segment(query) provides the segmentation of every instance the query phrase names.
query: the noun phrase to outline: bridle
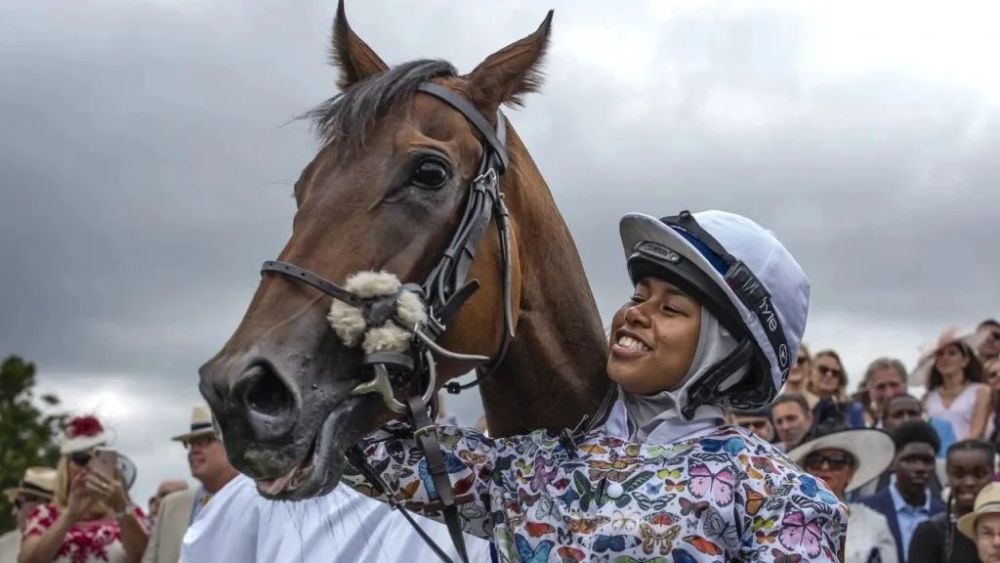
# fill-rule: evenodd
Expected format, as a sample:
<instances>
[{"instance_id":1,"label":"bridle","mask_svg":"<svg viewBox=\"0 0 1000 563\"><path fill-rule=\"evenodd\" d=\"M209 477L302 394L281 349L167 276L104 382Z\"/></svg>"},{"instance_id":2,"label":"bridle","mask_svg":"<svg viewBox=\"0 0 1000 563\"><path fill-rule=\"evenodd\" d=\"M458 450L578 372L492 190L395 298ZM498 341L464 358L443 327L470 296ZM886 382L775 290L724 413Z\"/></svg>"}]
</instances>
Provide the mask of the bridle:
<instances>
[{"instance_id":1,"label":"bridle","mask_svg":"<svg viewBox=\"0 0 1000 563\"><path fill-rule=\"evenodd\" d=\"M445 520L462 561L468 561L455 499L433 423L427 413L435 397L437 375L434 356L479 363L475 379L468 383L449 382L445 387L452 394L477 385L496 371L503 360L514 336L509 214L500 187L500 178L510 162L506 149L506 119L498 109L495 130L475 106L446 87L430 82L422 82L415 90L437 98L461 113L480 134L483 150L476 175L468 187L468 197L463 216L447 247L422 284L405 283L393 294L370 298L363 297L295 264L279 261L264 261L260 271L278 273L312 286L336 300L361 310L367 327L380 326L389 321L413 334L408 352L367 352L362 363L374 372L374 377L356 386L352 395L379 394L389 409L396 413L409 415L416 438L425 455L442 504ZM455 314L479 287L478 280L467 280L477 248L491 221L495 222L499 240L503 290L504 323L501 344L493 357L452 352L436 343ZM357 446L346 452L351 463L403 513L421 536L444 561L451 561L393 499L381 478L370 466ZM427 322L406 327L396 313L397 298L402 291L413 292L427 308ZM404 403L396 399L396 389L409 387L413 391Z\"/></svg>"}]
</instances>

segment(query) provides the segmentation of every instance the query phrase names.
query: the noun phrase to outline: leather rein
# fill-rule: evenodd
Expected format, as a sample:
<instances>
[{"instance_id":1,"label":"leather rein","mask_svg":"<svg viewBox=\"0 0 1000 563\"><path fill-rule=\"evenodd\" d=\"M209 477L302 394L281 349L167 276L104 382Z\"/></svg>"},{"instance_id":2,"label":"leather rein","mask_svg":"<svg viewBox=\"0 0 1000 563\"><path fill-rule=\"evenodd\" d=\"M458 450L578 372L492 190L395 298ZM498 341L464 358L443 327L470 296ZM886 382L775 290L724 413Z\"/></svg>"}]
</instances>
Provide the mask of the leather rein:
<instances>
[{"instance_id":1,"label":"leather rein","mask_svg":"<svg viewBox=\"0 0 1000 563\"><path fill-rule=\"evenodd\" d=\"M413 338L407 353L387 352L366 353L362 364L371 368L375 376L353 388L352 395L379 394L390 411L409 416L414 436L428 461L428 470L434 481L451 537L463 563L468 561L457 506L434 425L428 413L435 396L437 375L434 356L477 362L476 378L468 383L450 382L444 387L453 394L477 385L497 371L514 337L509 214L500 187L500 178L510 162L506 149L506 119L498 109L495 130L474 105L446 87L430 82L424 82L417 86L417 91L433 96L461 113L480 134L483 151L476 175L467 188L469 192L463 216L443 255L422 284L405 283L393 295L365 298L297 265L280 261L264 261L260 271L280 274L314 287L336 300L360 310L367 326L371 327L390 322L411 333ZM454 315L479 287L479 281L467 279L476 251L491 221L495 223L499 241L503 283L504 328L500 347L493 357L455 353L436 343ZM451 561L389 493L387 486L367 462L356 445L347 452L350 461L404 516L443 561ZM408 327L396 314L396 301L401 290L415 293L427 309L427 321ZM398 388L409 388L411 393L404 403L395 398Z\"/></svg>"}]
</instances>

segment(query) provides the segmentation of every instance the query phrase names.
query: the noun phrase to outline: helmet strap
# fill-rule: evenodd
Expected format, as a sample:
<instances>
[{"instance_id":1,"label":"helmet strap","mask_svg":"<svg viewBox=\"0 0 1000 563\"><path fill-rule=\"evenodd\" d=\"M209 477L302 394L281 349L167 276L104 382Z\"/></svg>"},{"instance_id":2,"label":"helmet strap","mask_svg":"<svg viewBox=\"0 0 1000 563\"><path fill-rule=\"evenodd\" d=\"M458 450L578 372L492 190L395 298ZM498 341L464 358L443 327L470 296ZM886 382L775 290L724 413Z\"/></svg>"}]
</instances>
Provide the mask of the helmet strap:
<instances>
[{"instance_id":1,"label":"helmet strap","mask_svg":"<svg viewBox=\"0 0 1000 563\"><path fill-rule=\"evenodd\" d=\"M687 395L685 403L681 410L682 417L689 420L693 417L697 408L707 404L718 404L720 400L720 395L729 396L731 400L735 390L745 390L739 383L730 383L726 391L720 393L719 388L724 383L740 369L751 365L755 357L755 347L751 338L743 337L732 352L713 366L687 389Z\"/></svg>"}]
</instances>

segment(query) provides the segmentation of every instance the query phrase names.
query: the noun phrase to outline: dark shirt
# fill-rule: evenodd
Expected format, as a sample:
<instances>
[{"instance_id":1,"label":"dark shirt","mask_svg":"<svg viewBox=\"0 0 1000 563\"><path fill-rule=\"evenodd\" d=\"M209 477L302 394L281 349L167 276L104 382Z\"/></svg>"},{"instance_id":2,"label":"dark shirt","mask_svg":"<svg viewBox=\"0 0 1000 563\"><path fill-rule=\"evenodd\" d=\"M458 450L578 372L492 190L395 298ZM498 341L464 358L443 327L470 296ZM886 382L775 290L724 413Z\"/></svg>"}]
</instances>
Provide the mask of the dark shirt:
<instances>
[{"instance_id":1,"label":"dark shirt","mask_svg":"<svg viewBox=\"0 0 1000 563\"><path fill-rule=\"evenodd\" d=\"M974 542L959 532L954 525L948 522L948 515L944 513L939 513L919 525L916 529L908 551L908 563L979 563L978 553ZM949 531L952 537L952 548L950 557L946 557L946 544Z\"/></svg>"}]
</instances>

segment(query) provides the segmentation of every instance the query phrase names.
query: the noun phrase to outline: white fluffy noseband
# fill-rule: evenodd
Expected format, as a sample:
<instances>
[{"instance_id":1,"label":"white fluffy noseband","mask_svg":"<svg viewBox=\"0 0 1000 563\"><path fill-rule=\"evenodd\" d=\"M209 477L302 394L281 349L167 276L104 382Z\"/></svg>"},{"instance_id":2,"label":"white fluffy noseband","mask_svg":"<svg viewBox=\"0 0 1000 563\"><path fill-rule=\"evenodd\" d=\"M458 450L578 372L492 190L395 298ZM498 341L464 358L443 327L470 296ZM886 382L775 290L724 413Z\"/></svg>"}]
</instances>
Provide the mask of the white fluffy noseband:
<instances>
[{"instance_id":1,"label":"white fluffy noseband","mask_svg":"<svg viewBox=\"0 0 1000 563\"><path fill-rule=\"evenodd\" d=\"M404 290L399 293L396 302L396 317L406 328L399 326L391 318L381 326L369 327L361 309L334 299L327 317L328 322L345 345L349 347L356 347L360 341L365 354L371 354L377 352L407 352L412 336L411 328L427 320L427 313L424 305L418 296L412 292ZM367 271L357 273L348 278L345 289L361 298L367 299L390 296L397 292L402 284L394 274L382 271L378 272Z\"/></svg>"}]
</instances>

